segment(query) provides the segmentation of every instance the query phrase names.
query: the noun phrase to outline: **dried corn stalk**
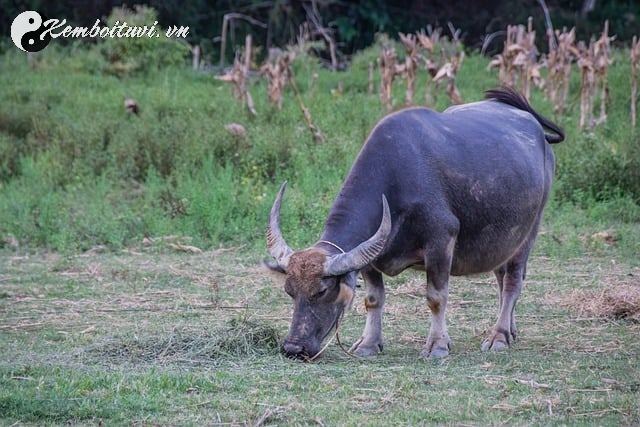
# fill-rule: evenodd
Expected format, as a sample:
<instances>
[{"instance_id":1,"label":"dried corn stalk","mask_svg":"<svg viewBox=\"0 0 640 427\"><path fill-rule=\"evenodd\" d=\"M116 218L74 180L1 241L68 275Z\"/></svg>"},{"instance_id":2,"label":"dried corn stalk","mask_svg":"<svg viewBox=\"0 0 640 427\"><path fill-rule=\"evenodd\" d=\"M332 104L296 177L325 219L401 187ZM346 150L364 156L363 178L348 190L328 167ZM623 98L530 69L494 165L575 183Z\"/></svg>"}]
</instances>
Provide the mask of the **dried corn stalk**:
<instances>
[{"instance_id":1,"label":"dried corn stalk","mask_svg":"<svg viewBox=\"0 0 640 427\"><path fill-rule=\"evenodd\" d=\"M568 97L571 69L572 64L580 54L575 44L575 27L568 32L565 27L562 32L556 31L557 44L551 34L549 34L549 52L547 58L547 64L548 72L545 93L550 100L554 110L556 113L563 114L566 107L566 102Z\"/></svg>"},{"instance_id":2,"label":"dried corn stalk","mask_svg":"<svg viewBox=\"0 0 640 427\"><path fill-rule=\"evenodd\" d=\"M392 108L392 86L397 74L397 56L394 48L384 46L378 60L378 67L381 75L380 96L381 101L386 107L389 112Z\"/></svg>"},{"instance_id":3,"label":"dried corn stalk","mask_svg":"<svg viewBox=\"0 0 640 427\"><path fill-rule=\"evenodd\" d=\"M499 81L502 86L515 87L517 79L517 73L514 64L516 56L523 50L518 43L518 38L521 37L521 33L524 27L508 25L504 45L503 52L495 56L493 60L489 63L488 68L499 67Z\"/></svg>"},{"instance_id":4,"label":"dried corn stalk","mask_svg":"<svg viewBox=\"0 0 640 427\"><path fill-rule=\"evenodd\" d=\"M407 82L406 97L406 105L408 106L413 105L413 100L415 88L415 83L418 67L420 61L419 48L419 43L416 35L399 33L399 37L407 52L404 63L399 65L396 72L405 78Z\"/></svg>"},{"instance_id":5,"label":"dried corn stalk","mask_svg":"<svg viewBox=\"0 0 640 427\"><path fill-rule=\"evenodd\" d=\"M613 63L613 59L611 57L611 41L615 38L608 35L609 23L606 19L603 32L599 40L595 44L595 67L596 79L600 86L600 116L597 124L606 121L606 104L608 91L607 86L608 67Z\"/></svg>"},{"instance_id":6,"label":"dried corn stalk","mask_svg":"<svg viewBox=\"0 0 640 427\"><path fill-rule=\"evenodd\" d=\"M373 62L369 62L368 73L368 94L372 96L374 89L374 64Z\"/></svg>"},{"instance_id":7,"label":"dried corn stalk","mask_svg":"<svg viewBox=\"0 0 640 427\"><path fill-rule=\"evenodd\" d=\"M638 79L640 60L640 40L637 36L633 36L632 43L630 51L630 57L632 70L631 89L631 116L632 126L635 127L636 121L636 106L638 95Z\"/></svg>"},{"instance_id":8,"label":"dried corn stalk","mask_svg":"<svg viewBox=\"0 0 640 427\"><path fill-rule=\"evenodd\" d=\"M607 77L608 67L612 62L610 55L610 42L613 38L608 36L608 21L605 21L604 29L600 38L596 41L592 40L587 48L583 42L578 46L581 53L578 63L582 71L581 104L581 110L579 124L581 130L586 124L590 129L606 121ZM593 112L593 103L595 99L598 88L600 89L600 115L598 119L594 119Z\"/></svg>"},{"instance_id":9,"label":"dried corn stalk","mask_svg":"<svg viewBox=\"0 0 640 427\"><path fill-rule=\"evenodd\" d=\"M538 52L535 43L535 32L532 28L532 21L530 17L526 29L523 25L511 26L507 26L506 38L502 54L496 55L489 65L489 68L499 67L499 80L502 85L515 88L519 86L526 99L530 97L530 93L531 83L541 88L544 84L540 72L540 65L537 61Z\"/></svg>"},{"instance_id":10,"label":"dried corn stalk","mask_svg":"<svg viewBox=\"0 0 640 427\"><path fill-rule=\"evenodd\" d=\"M459 39L460 31L456 30L450 23L450 30L452 34L452 39L450 40L446 37L439 38L440 54L440 58L436 65L438 67L432 80L435 84L435 89L433 93L434 104L437 100L437 95L441 84L446 80L446 92L452 104L459 104L464 103L455 84L456 76L464 59L465 55Z\"/></svg>"},{"instance_id":11,"label":"dried corn stalk","mask_svg":"<svg viewBox=\"0 0 640 427\"><path fill-rule=\"evenodd\" d=\"M460 51L457 57L450 58L450 62L445 63L438 71L432 80L439 86L440 82L446 79L447 83L446 92L449 97L452 104L462 104L463 102L459 91L455 85L456 75L461 65L465 55L464 51Z\"/></svg>"},{"instance_id":12,"label":"dried corn stalk","mask_svg":"<svg viewBox=\"0 0 640 427\"><path fill-rule=\"evenodd\" d=\"M425 101L426 105L435 105L437 101L437 93L434 94L432 87L434 82L433 79L437 73L440 67L439 60L434 58L434 53L436 45L440 40L441 29L439 28L433 29L428 26L428 34L425 34L424 30L420 30L416 35L423 50L423 56L424 68L428 73L427 83L425 93Z\"/></svg>"},{"instance_id":13,"label":"dried corn stalk","mask_svg":"<svg viewBox=\"0 0 640 427\"><path fill-rule=\"evenodd\" d=\"M433 53L435 48L435 44L439 42L441 29L437 28L437 29L428 28L430 29L427 35L424 30L421 30L416 33L416 37L422 48L431 53Z\"/></svg>"},{"instance_id":14,"label":"dried corn stalk","mask_svg":"<svg viewBox=\"0 0 640 427\"><path fill-rule=\"evenodd\" d=\"M268 92L268 96L272 105L277 106L278 110L282 108L283 92L286 86L289 82L291 78L290 66L295 58L295 54L292 50L285 53L280 52L276 57L271 60L268 60L260 69L260 74L267 78Z\"/></svg>"},{"instance_id":15,"label":"dried corn stalk","mask_svg":"<svg viewBox=\"0 0 640 427\"><path fill-rule=\"evenodd\" d=\"M234 97L242 100L242 101L253 115L257 115L256 111L254 107L253 100L247 89L247 85L249 80L249 75L251 60L251 36L247 35L245 42L245 51L242 56L236 55L233 67L224 75L215 78L232 84Z\"/></svg>"},{"instance_id":16,"label":"dried corn stalk","mask_svg":"<svg viewBox=\"0 0 640 427\"><path fill-rule=\"evenodd\" d=\"M582 129L587 125L591 128L593 123L593 110L592 105L595 92L595 78L594 65L593 40L588 48L584 42L580 41L578 47L580 54L577 63L581 71L581 94L579 128Z\"/></svg>"},{"instance_id":17,"label":"dried corn stalk","mask_svg":"<svg viewBox=\"0 0 640 427\"><path fill-rule=\"evenodd\" d=\"M407 34L399 33L399 37L407 52L404 60L400 65L394 48L383 45L378 61L378 68L381 76L380 91L380 99L390 112L393 106L392 95L392 86L395 79L400 76L406 79L407 85L405 100L407 105L412 105L415 92L415 85L418 72L422 63L429 74L425 95L425 104L430 105L435 105L437 98L437 92L441 85L446 82L446 91L452 103L463 103L460 94L455 85L455 77L464 58L459 36L461 32L450 26L452 37L451 41L446 37L440 37L440 29L433 29L428 26L428 35L423 31L413 34ZM435 90L431 89L435 83ZM372 80L370 75L370 85Z\"/></svg>"},{"instance_id":18,"label":"dried corn stalk","mask_svg":"<svg viewBox=\"0 0 640 427\"><path fill-rule=\"evenodd\" d=\"M527 31L523 36L521 43L523 50L521 54L516 59L515 65L519 68L522 94L528 99L530 98L530 92L532 84L540 88L544 87L544 82L541 76L540 71L541 65L536 61L539 54L535 44L535 38L536 34L532 27L532 18L530 17L528 21Z\"/></svg>"},{"instance_id":19,"label":"dried corn stalk","mask_svg":"<svg viewBox=\"0 0 640 427\"><path fill-rule=\"evenodd\" d=\"M283 99L282 94L287 85L290 85L294 92L298 101L306 123L313 136L316 141L325 141L326 137L313 122L308 108L305 106L295 81L291 66L296 56L295 50L290 47L286 52L279 51L272 56L260 69L260 74L266 77L268 82L268 94L271 104L281 109Z\"/></svg>"}]
</instances>

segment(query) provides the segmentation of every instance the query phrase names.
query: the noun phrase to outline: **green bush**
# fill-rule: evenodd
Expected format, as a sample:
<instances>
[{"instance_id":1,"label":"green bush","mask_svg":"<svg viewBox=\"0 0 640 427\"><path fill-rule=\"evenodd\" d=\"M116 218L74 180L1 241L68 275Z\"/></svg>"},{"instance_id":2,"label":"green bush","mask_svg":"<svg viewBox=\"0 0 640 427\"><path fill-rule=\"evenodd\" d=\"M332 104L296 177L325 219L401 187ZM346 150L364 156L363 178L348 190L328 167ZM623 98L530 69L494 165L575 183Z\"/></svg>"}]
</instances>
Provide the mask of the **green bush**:
<instances>
[{"instance_id":1,"label":"green bush","mask_svg":"<svg viewBox=\"0 0 640 427\"><path fill-rule=\"evenodd\" d=\"M124 6L114 8L106 20L108 28L113 28L117 22L121 24L126 22L129 27L154 27L155 33L158 37L150 37L146 35L142 37L107 37L97 47L108 63L105 72L117 75L125 75L137 72L146 72L160 68L182 65L185 61L185 56L189 54L190 50L187 45L176 40L165 37L163 29L153 24L158 21L157 12L151 7L147 6L135 5L132 10Z\"/></svg>"}]
</instances>

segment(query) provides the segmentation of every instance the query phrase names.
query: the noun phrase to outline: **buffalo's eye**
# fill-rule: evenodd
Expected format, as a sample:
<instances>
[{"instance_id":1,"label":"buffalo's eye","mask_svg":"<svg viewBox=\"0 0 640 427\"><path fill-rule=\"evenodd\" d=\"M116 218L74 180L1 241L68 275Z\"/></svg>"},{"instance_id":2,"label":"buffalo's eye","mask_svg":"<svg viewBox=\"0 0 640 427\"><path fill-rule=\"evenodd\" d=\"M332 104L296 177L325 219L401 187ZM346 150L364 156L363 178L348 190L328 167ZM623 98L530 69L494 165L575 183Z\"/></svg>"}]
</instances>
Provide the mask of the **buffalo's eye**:
<instances>
[{"instance_id":1,"label":"buffalo's eye","mask_svg":"<svg viewBox=\"0 0 640 427\"><path fill-rule=\"evenodd\" d=\"M314 295L314 299L319 299L325 296L327 292L328 289L326 288L321 290Z\"/></svg>"}]
</instances>

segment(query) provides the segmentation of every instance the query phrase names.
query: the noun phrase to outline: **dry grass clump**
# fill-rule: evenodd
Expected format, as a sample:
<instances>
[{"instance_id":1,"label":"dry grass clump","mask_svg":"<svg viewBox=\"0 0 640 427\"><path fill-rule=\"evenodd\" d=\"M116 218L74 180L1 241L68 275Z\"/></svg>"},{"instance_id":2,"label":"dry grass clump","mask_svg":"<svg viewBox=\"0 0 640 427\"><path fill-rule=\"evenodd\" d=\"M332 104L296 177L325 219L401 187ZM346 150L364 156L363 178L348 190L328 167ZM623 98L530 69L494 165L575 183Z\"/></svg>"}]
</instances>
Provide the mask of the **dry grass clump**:
<instances>
[{"instance_id":1,"label":"dry grass clump","mask_svg":"<svg viewBox=\"0 0 640 427\"><path fill-rule=\"evenodd\" d=\"M581 317L593 317L630 320L640 322L640 283L637 279L635 282L620 282L609 284L602 290L574 290L560 305L576 310Z\"/></svg>"},{"instance_id":2,"label":"dry grass clump","mask_svg":"<svg viewBox=\"0 0 640 427\"><path fill-rule=\"evenodd\" d=\"M83 357L95 358L97 362L110 364L129 363L181 363L200 364L213 362L223 358L233 358L255 356L262 356L278 353L280 337L276 328L267 324L243 317L238 317L230 320L222 327L218 329L195 332L174 330L171 334L160 336L133 336L110 340L105 343L99 343L84 352Z\"/></svg>"},{"instance_id":3,"label":"dry grass clump","mask_svg":"<svg viewBox=\"0 0 640 427\"><path fill-rule=\"evenodd\" d=\"M230 319L225 328L218 331L216 345L219 355L241 356L258 355L263 355L277 352L279 348L280 337L278 331L268 323L264 323L243 317Z\"/></svg>"}]
</instances>

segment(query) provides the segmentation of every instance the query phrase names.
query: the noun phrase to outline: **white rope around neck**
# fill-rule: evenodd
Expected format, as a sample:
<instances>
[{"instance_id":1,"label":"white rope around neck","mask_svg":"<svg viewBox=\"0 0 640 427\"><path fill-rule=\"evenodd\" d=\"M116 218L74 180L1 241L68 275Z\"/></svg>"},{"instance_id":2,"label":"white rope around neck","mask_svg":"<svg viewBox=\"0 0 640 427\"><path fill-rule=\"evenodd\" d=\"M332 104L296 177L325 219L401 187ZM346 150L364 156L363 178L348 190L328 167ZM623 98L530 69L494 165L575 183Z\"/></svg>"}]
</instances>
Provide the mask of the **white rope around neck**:
<instances>
[{"instance_id":1,"label":"white rope around neck","mask_svg":"<svg viewBox=\"0 0 640 427\"><path fill-rule=\"evenodd\" d=\"M326 240L321 240L317 243L324 243L334 247L334 248L338 249L341 253L345 254L346 253L341 247L334 243Z\"/></svg>"}]
</instances>

